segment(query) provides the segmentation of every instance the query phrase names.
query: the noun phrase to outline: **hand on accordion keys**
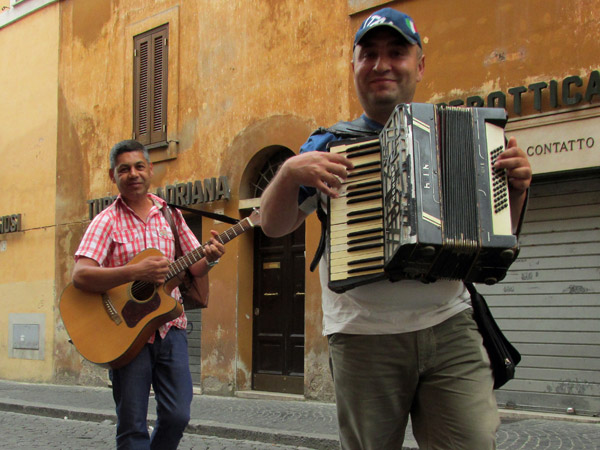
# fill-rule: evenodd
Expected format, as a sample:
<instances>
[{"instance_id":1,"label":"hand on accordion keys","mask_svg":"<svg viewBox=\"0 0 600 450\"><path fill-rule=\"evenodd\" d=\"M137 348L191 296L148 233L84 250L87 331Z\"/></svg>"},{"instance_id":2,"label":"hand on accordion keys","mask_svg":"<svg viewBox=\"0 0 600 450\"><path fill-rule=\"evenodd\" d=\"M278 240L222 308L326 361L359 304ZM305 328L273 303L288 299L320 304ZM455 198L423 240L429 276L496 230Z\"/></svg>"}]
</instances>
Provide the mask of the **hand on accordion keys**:
<instances>
[{"instance_id":1,"label":"hand on accordion keys","mask_svg":"<svg viewBox=\"0 0 600 450\"><path fill-rule=\"evenodd\" d=\"M509 189L511 216L513 230L517 229L522 212L526 199L526 192L530 185L532 177L532 170L526 154L521 148L517 146L517 141L515 137L511 137L507 143L506 150L499 155L494 166L495 169L505 169L507 174Z\"/></svg>"},{"instance_id":2,"label":"hand on accordion keys","mask_svg":"<svg viewBox=\"0 0 600 450\"><path fill-rule=\"evenodd\" d=\"M511 137L508 142L506 150L499 155L494 167L497 169L506 169L509 183L509 189L514 191L519 194L525 192L528 188L530 184L532 176L532 172L530 164L524 151L517 146L517 142L515 137Z\"/></svg>"},{"instance_id":3,"label":"hand on accordion keys","mask_svg":"<svg viewBox=\"0 0 600 450\"><path fill-rule=\"evenodd\" d=\"M347 178L347 170L353 168L353 164L343 155L315 151L301 154L287 160L282 169L282 176L288 177L288 180L298 186L309 186L314 187L328 196L337 198L338 192L342 185L342 181Z\"/></svg>"}]
</instances>

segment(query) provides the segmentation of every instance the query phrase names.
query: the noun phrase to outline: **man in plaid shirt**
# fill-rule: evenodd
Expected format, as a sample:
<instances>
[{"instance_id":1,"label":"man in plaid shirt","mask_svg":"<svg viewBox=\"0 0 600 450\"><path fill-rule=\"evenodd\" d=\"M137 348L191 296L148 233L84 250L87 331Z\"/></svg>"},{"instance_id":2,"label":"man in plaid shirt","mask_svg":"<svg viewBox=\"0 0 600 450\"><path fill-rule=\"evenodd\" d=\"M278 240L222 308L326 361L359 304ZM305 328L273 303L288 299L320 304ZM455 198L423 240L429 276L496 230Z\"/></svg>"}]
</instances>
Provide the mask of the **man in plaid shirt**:
<instances>
[{"instance_id":1,"label":"man in plaid shirt","mask_svg":"<svg viewBox=\"0 0 600 450\"><path fill-rule=\"evenodd\" d=\"M134 140L126 140L115 145L110 152L110 178L116 185L120 193L115 202L95 217L89 226L75 255L76 262L73 274L73 282L76 287L88 291L102 293L114 287L134 281L146 281L159 285L165 283L169 265L175 258L175 245L173 233L161 209L167 207L165 201L148 192L154 170L144 145ZM192 397L192 382L189 367L186 329L187 319L184 313L179 317L161 326L140 353L126 366L110 371L117 416L117 448L154 449L176 449L190 418L190 408ZM205 257L189 268L192 274L199 279L204 295L208 295L208 272L225 252L224 246L216 238L218 232L211 230L213 236L204 249ZM182 251L185 255L201 245L185 222L180 212L176 210L172 213L179 237ZM151 437L148 432L146 420L150 387L154 388L157 404L157 422ZM127 264L135 255L148 248L158 248L165 256L151 256L132 264ZM175 299L180 300L179 288L175 288L171 294Z\"/></svg>"}]
</instances>

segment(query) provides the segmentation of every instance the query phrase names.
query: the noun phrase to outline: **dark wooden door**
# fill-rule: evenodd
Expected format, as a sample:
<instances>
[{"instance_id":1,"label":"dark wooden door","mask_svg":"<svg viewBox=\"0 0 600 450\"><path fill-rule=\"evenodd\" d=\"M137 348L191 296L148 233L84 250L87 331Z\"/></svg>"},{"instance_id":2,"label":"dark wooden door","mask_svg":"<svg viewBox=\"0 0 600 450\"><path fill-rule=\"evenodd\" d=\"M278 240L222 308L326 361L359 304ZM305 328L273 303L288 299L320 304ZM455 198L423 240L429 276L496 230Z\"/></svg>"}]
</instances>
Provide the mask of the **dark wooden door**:
<instances>
[{"instance_id":1,"label":"dark wooden door","mask_svg":"<svg viewBox=\"0 0 600 450\"><path fill-rule=\"evenodd\" d=\"M293 233L281 238L269 238L258 229L255 230L255 259L253 343L253 389L266 391L302 394L304 381L304 331L305 247L304 239L306 227L302 226Z\"/></svg>"}]
</instances>

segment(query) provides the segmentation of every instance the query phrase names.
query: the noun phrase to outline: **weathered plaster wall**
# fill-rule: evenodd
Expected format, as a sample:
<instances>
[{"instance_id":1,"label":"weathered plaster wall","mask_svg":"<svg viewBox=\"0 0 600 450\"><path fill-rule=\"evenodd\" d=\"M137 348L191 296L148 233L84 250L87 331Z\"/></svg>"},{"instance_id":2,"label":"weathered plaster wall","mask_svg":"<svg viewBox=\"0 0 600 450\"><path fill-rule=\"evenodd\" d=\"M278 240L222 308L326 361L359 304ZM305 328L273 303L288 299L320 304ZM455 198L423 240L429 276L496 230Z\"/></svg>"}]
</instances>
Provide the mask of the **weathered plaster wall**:
<instances>
[{"instance_id":1,"label":"weathered plaster wall","mask_svg":"<svg viewBox=\"0 0 600 450\"><path fill-rule=\"evenodd\" d=\"M141 0L100 2L81 0L61 2L61 43L59 159L65 162L59 168L58 178L78 181L61 185L57 197L61 221L73 225L62 227L57 234L57 284L62 288L68 282L72 268L72 255L87 223L87 200L117 193L107 177L107 150L117 141L131 136L132 86L132 58L130 52L133 36L169 21L169 139L178 140L177 159L155 164L154 186L224 175L229 178L232 189L232 200L210 205L232 216L239 216L237 203L241 176L251 158L266 146L281 145L296 151L317 123L331 123L349 115L348 78L337 74L346 74L350 59L348 19L344 2L331 2L326 15L318 12L322 4L317 1L299 3L293 1L247 2L173 1L151 2ZM211 273L211 307L203 315L203 374L205 391L230 394L239 386L249 388L248 370L251 365L251 325L240 312L252 307L252 256L247 249L250 235L228 244L226 259ZM65 334L59 321L57 328L62 339L57 345L56 374L65 382L104 383L105 373L83 361L65 342ZM307 304L316 309L308 317L321 314L317 278L310 277ZM307 322L307 343L313 333L321 341L319 320ZM210 227L221 231L228 226L205 220L203 230L207 240ZM239 273L239 280L231 280L231 273ZM315 59L315 48L324 53Z\"/></svg>"},{"instance_id":2,"label":"weathered plaster wall","mask_svg":"<svg viewBox=\"0 0 600 450\"><path fill-rule=\"evenodd\" d=\"M591 71L598 69L597 48L597 38L600 33L600 13L594 0L583 0L571 2L533 0L525 2L514 0L505 1L499 4L482 1L461 0L450 2L437 2L433 0L421 0L406 2L394 2L394 5L412 15L422 36L426 58L426 67L424 80L418 88L416 101L437 103L477 95L484 97L491 92L498 90L506 92L508 88L543 81L548 82L553 79L561 81L566 76L579 75L586 79ZM533 109L533 93L523 94L523 116L538 112ZM550 110L547 89L543 98L544 111ZM512 109L512 96L507 94L509 113Z\"/></svg>"},{"instance_id":3,"label":"weathered plaster wall","mask_svg":"<svg viewBox=\"0 0 600 450\"><path fill-rule=\"evenodd\" d=\"M0 198L0 215L22 214L22 232L1 235L0 269L0 378L28 381L50 381L53 375L52 358L54 343L54 253L56 140L57 130L58 37L59 7L54 5L45 8L36 14L0 29L0 47L5 55L10 54L10 63L0 64L0 84L2 88L0 114L2 129L0 140L0 163L3 194ZM42 314L44 327L39 330L44 359L9 358L9 319L12 314Z\"/></svg>"},{"instance_id":4,"label":"weathered plaster wall","mask_svg":"<svg viewBox=\"0 0 600 450\"><path fill-rule=\"evenodd\" d=\"M244 171L254 155L266 146L281 145L296 151L311 129L360 114L349 70L354 32L371 10L348 14L374 2L329 1L311 0L300 2L290 0L215 2L207 0L123 1L66 0L61 2L60 59L58 111L57 224L56 245L56 286L59 293L70 277L72 255L87 224L87 200L117 193L107 177L107 151L116 141L131 137L132 85L132 37L163 23L170 22L168 139L178 140L176 159L155 164L155 186L225 175L232 185L232 199L209 206L236 217ZM492 91L577 74L584 76L597 67L596 47L600 15L593 0L572 2L532 0L528 2L508 0L501 3L462 1L409 0L383 3L411 13L423 38L426 61L425 79L418 87L416 101L439 102L475 95L485 96ZM251 234L229 244L225 259L211 274L211 306L203 315L203 374L205 391L224 394L249 387L251 356ZM331 399L331 382L328 374L326 341L321 335L320 289L316 275L307 271L306 300L306 395L312 398ZM64 331L57 320L56 377L69 382L102 383L106 373L87 364L66 343ZM307 264L318 241L318 223L311 217L307 227ZM221 231L227 226L204 221L205 240L211 227ZM524 104L523 115L532 113L531 102Z\"/></svg>"}]
</instances>

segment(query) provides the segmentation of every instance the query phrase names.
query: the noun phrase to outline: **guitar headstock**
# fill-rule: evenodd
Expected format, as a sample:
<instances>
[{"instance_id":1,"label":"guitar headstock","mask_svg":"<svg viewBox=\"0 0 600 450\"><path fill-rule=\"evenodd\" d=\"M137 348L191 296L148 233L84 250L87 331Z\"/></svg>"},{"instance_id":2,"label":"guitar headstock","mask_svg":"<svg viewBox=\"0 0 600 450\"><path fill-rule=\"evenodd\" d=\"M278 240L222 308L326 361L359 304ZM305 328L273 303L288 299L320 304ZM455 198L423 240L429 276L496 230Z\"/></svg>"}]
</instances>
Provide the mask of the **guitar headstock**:
<instances>
[{"instance_id":1,"label":"guitar headstock","mask_svg":"<svg viewBox=\"0 0 600 450\"><path fill-rule=\"evenodd\" d=\"M252 212L247 218L249 220L253 227L258 226L260 226L260 211L256 208L254 208Z\"/></svg>"}]
</instances>

